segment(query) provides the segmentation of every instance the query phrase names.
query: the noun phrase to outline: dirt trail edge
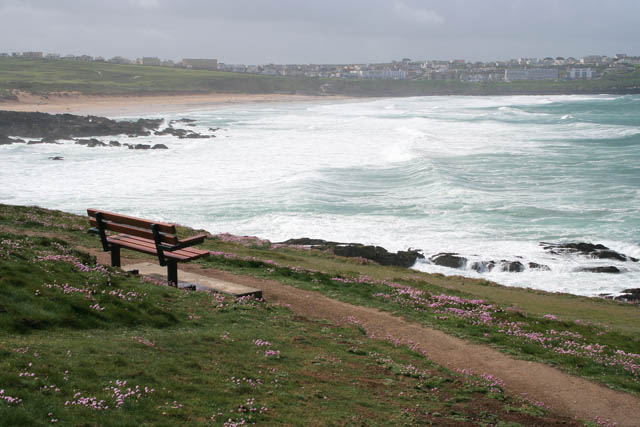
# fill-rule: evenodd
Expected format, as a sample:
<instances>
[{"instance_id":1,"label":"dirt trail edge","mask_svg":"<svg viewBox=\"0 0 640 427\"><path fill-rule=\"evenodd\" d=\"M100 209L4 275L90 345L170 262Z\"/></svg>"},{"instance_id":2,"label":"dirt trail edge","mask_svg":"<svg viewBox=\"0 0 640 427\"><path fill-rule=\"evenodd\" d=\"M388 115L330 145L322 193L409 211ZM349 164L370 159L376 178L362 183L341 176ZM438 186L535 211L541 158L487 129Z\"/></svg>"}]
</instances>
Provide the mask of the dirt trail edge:
<instances>
[{"instance_id":1,"label":"dirt trail edge","mask_svg":"<svg viewBox=\"0 0 640 427\"><path fill-rule=\"evenodd\" d=\"M389 335L401 343L418 347L431 361L451 369L469 369L478 374L490 374L504 381L506 391L513 395L525 395L534 400L543 402L560 414L592 422L596 416L615 422L619 426L640 426L640 398L564 373L557 369L540 363L515 359L489 347L468 342L431 328L412 323L377 309L353 305L328 298L316 292L301 290L278 282L237 275L213 269L205 269L196 264L181 264L179 269L263 290L263 298L272 303L287 304L291 310L300 315L345 324L347 317L355 318L372 335L384 340ZM108 253L89 250L102 263L109 265ZM138 262L134 260L123 259L123 264Z\"/></svg>"}]
</instances>

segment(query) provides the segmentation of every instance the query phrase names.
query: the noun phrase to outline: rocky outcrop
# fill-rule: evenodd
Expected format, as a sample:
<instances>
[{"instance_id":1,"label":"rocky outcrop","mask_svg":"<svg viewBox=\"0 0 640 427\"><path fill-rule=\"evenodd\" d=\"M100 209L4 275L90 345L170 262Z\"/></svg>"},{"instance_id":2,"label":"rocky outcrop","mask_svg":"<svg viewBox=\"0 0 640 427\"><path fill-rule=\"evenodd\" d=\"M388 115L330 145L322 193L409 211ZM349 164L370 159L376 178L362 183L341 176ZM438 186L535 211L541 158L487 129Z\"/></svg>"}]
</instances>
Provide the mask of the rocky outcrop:
<instances>
[{"instance_id":1,"label":"rocky outcrop","mask_svg":"<svg viewBox=\"0 0 640 427\"><path fill-rule=\"evenodd\" d=\"M617 274L621 273L620 269L614 266L600 266L598 267L580 267L573 271L580 272L602 273Z\"/></svg>"},{"instance_id":2,"label":"rocky outcrop","mask_svg":"<svg viewBox=\"0 0 640 427\"><path fill-rule=\"evenodd\" d=\"M166 145L162 144L156 144L151 147L153 149L168 149L168 147Z\"/></svg>"},{"instance_id":3,"label":"rocky outcrop","mask_svg":"<svg viewBox=\"0 0 640 427\"><path fill-rule=\"evenodd\" d=\"M75 144L82 145L90 148L107 146L108 145L99 140L94 138L90 138L92 139L79 139L75 141Z\"/></svg>"},{"instance_id":4,"label":"rocky outcrop","mask_svg":"<svg viewBox=\"0 0 640 427\"><path fill-rule=\"evenodd\" d=\"M399 251L395 253L389 252L384 247L354 243L344 243L328 241L320 239L302 238L286 240L277 244L292 245L299 245L308 246L318 249L331 250L335 255L347 257L359 257L374 261L381 265L394 266L398 266L408 268L413 266L417 259L424 259L424 255L418 250Z\"/></svg>"},{"instance_id":5,"label":"rocky outcrop","mask_svg":"<svg viewBox=\"0 0 640 427\"><path fill-rule=\"evenodd\" d=\"M536 263L532 262L529 262L528 265L529 269L536 270L545 271L549 271L552 269L546 265Z\"/></svg>"},{"instance_id":6,"label":"rocky outcrop","mask_svg":"<svg viewBox=\"0 0 640 427\"><path fill-rule=\"evenodd\" d=\"M512 261L502 260L501 259L500 264L502 271L507 272L523 272L525 269L524 265L521 262L517 261Z\"/></svg>"},{"instance_id":7,"label":"rocky outcrop","mask_svg":"<svg viewBox=\"0 0 640 427\"><path fill-rule=\"evenodd\" d=\"M635 288L633 289L627 289L622 291L621 295L614 297L615 300L619 300L623 301L630 302L640 303L640 288Z\"/></svg>"},{"instance_id":8,"label":"rocky outcrop","mask_svg":"<svg viewBox=\"0 0 640 427\"><path fill-rule=\"evenodd\" d=\"M21 139L17 138L11 138L5 135L0 134L0 145L10 145L16 143L25 143L25 141Z\"/></svg>"},{"instance_id":9,"label":"rocky outcrop","mask_svg":"<svg viewBox=\"0 0 640 427\"><path fill-rule=\"evenodd\" d=\"M434 264L446 267L459 269L464 268L467 262L467 258L463 257L456 253L440 253L430 257L429 260Z\"/></svg>"},{"instance_id":10,"label":"rocky outcrop","mask_svg":"<svg viewBox=\"0 0 640 427\"><path fill-rule=\"evenodd\" d=\"M69 139L96 136L104 136L124 134L135 136L142 136L149 135L148 129L156 129L162 124L162 119L140 119L136 121L116 121L104 117L92 116L81 116L69 114L56 114L4 111L0 111L0 135L12 135L29 138Z\"/></svg>"},{"instance_id":11,"label":"rocky outcrop","mask_svg":"<svg viewBox=\"0 0 640 427\"><path fill-rule=\"evenodd\" d=\"M399 251L395 253L388 252L385 248L378 246L354 244L338 245L333 247L333 252L335 255L349 257L359 257L371 260L383 265L398 266L408 268L414 265L418 258L422 259L424 256L419 252L414 250L404 251Z\"/></svg>"},{"instance_id":12,"label":"rocky outcrop","mask_svg":"<svg viewBox=\"0 0 640 427\"><path fill-rule=\"evenodd\" d=\"M562 244L541 242L543 249L554 255L558 255L575 254L582 255L597 259L609 259L626 262L626 261L637 262L639 259L616 252L601 244L594 244L581 242L577 243L564 243Z\"/></svg>"}]
</instances>

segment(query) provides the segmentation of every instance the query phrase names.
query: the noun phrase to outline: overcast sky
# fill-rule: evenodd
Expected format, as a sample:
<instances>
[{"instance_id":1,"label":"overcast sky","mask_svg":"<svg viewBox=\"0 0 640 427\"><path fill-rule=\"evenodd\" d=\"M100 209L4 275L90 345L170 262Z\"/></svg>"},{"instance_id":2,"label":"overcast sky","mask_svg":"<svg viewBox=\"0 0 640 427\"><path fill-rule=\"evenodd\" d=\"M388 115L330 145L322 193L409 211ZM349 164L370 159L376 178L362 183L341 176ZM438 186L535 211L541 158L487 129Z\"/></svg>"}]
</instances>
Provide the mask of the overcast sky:
<instances>
[{"instance_id":1,"label":"overcast sky","mask_svg":"<svg viewBox=\"0 0 640 427\"><path fill-rule=\"evenodd\" d=\"M526 57L605 55L620 53L640 55L640 0L227 0L0 0L0 52L26 51L111 57L118 55L134 59L141 56L157 56L164 59L215 58L224 63L262 64L267 63L354 63L383 62L401 58L487 60Z\"/></svg>"}]
</instances>

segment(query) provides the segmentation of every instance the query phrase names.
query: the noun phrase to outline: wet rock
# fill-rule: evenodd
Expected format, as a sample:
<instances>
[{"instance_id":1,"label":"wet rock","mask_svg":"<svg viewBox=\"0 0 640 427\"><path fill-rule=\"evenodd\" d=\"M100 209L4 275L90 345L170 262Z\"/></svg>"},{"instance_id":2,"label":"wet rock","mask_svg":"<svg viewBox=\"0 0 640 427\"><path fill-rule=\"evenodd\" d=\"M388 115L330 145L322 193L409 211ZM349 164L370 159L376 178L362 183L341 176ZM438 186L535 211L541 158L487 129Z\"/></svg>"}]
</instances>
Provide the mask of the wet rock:
<instances>
[{"instance_id":1,"label":"wet rock","mask_svg":"<svg viewBox=\"0 0 640 427\"><path fill-rule=\"evenodd\" d=\"M395 253L388 252L385 248L378 246L354 244L348 244L346 245L338 245L333 247L333 252L335 255L349 257L362 257L376 262L382 265L398 266L408 268L413 266L418 258L422 259L425 257L418 250L399 251Z\"/></svg>"},{"instance_id":2,"label":"wet rock","mask_svg":"<svg viewBox=\"0 0 640 427\"><path fill-rule=\"evenodd\" d=\"M215 132L221 129L219 127L217 128L211 128L211 126L208 130L212 132Z\"/></svg>"},{"instance_id":3,"label":"wet rock","mask_svg":"<svg viewBox=\"0 0 640 427\"><path fill-rule=\"evenodd\" d=\"M151 148L151 146L147 144L136 144L135 146L131 146L128 148L132 148L138 150L146 150Z\"/></svg>"},{"instance_id":4,"label":"wet rock","mask_svg":"<svg viewBox=\"0 0 640 427\"><path fill-rule=\"evenodd\" d=\"M471 269L479 273L489 272L493 270L496 264L495 261L478 261L480 262L475 262L471 265Z\"/></svg>"},{"instance_id":5,"label":"wet rock","mask_svg":"<svg viewBox=\"0 0 640 427\"><path fill-rule=\"evenodd\" d=\"M290 239L286 241L280 243L280 244L293 245L309 246L326 247L333 247L342 243L323 240L321 239L317 239L302 237L304 238L300 238Z\"/></svg>"},{"instance_id":6,"label":"wet rock","mask_svg":"<svg viewBox=\"0 0 640 427\"><path fill-rule=\"evenodd\" d=\"M79 139L75 141L75 144L82 145L86 146L90 148L107 146L108 145L94 138L90 138L92 139Z\"/></svg>"},{"instance_id":7,"label":"wet rock","mask_svg":"<svg viewBox=\"0 0 640 427\"><path fill-rule=\"evenodd\" d=\"M0 135L0 145L10 145L16 142L18 142L17 141L5 135Z\"/></svg>"},{"instance_id":8,"label":"wet rock","mask_svg":"<svg viewBox=\"0 0 640 427\"><path fill-rule=\"evenodd\" d=\"M56 161L59 161L64 160L64 157L60 156L52 156L54 157L49 157L48 159Z\"/></svg>"},{"instance_id":9,"label":"wet rock","mask_svg":"<svg viewBox=\"0 0 640 427\"><path fill-rule=\"evenodd\" d=\"M451 268L462 268L467 264L467 259L458 255L460 254L454 253L439 253L429 258L430 261L435 264L438 265Z\"/></svg>"},{"instance_id":10,"label":"wet rock","mask_svg":"<svg viewBox=\"0 0 640 427\"><path fill-rule=\"evenodd\" d=\"M0 111L0 135L15 135L28 138L39 138L64 139L125 134L136 136L150 135L148 129L157 129L161 123L162 119L140 119L136 121L115 121L107 118L95 116L81 116L69 114L56 114L4 111Z\"/></svg>"},{"instance_id":11,"label":"wet rock","mask_svg":"<svg viewBox=\"0 0 640 427\"><path fill-rule=\"evenodd\" d=\"M303 238L291 239L277 244L309 246L316 249L331 250L335 255L349 257L358 257L368 259L383 265L399 266L408 268L413 266L417 259L424 259L424 255L418 250L410 249L393 253L380 246L366 245L355 243L343 243L310 238Z\"/></svg>"},{"instance_id":12,"label":"wet rock","mask_svg":"<svg viewBox=\"0 0 640 427\"><path fill-rule=\"evenodd\" d=\"M194 123L197 121L194 119L187 118L183 118L181 119L176 119L172 120L169 122L170 124L171 125L175 123Z\"/></svg>"},{"instance_id":13,"label":"wet rock","mask_svg":"<svg viewBox=\"0 0 640 427\"><path fill-rule=\"evenodd\" d=\"M545 271L549 271L552 269L546 265L544 265L532 262L529 262L528 265L529 269L536 270Z\"/></svg>"},{"instance_id":14,"label":"wet rock","mask_svg":"<svg viewBox=\"0 0 640 427\"><path fill-rule=\"evenodd\" d=\"M524 266L521 262L517 261L500 260L500 265L502 269L502 271L509 272L520 272L524 271L525 267Z\"/></svg>"},{"instance_id":15,"label":"wet rock","mask_svg":"<svg viewBox=\"0 0 640 427\"><path fill-rule=\"evenodd\" d=\"M179 136L180 139L203 139L215 137L212 135L207 135L199 134L195 132L191 132L185 135Z\"/></svg>"},{"instance_id":16,"label":"wet rock","mask_svg":"<svg viewBox=\"0 0 640 427\"><path fill-rule=\"evenodd\" d=\"M156 144L151 147L153 149L168 149L168 147L166 145L162 144Z\"/></svg>"},{"instance_id":17,"label":"wet rock","mask_svg":"<svg viewBox=\"0 0 640 427\"><path fill-rule=\"evenodd\" d=\"M109 141L109 146L114 147L120 147L121 145L122 144L118 141L112 140L113 141Z\"/></svg>"},{"instance_id":18,"label":"wet rock","mask_svg":"<svg viewBox=\"0 0 640 427\"><path fill-rule=\"evenodd\" d=\"M155 135L160 136L166 135L170 135L178 137L182 137L186 135L188 131L184 129L177 129L170 127L169 127L157 132L156 130Z\"/></svg>"},{"instance_id":19,"label":"wet rock","mask_svg":"<svg viewBox=\"0 0 640 427\"><path fill-rule=\"evenodd\" d=\"M617 274L621 273L621 270L614 266L601 266L599 267L581 267L573 271L580 272L605 273L613 274Z\"/></svg>"},{"instance_id":20,"label":"wet rock","mask_svg":"<svg viewBox=\"0 0 640 427\"><path fill-rule=\"evenodd\" d=\"M45 136L47 137L43 137L41 141L42 143L53 144L59 144L59 143L56 138L49 136Z\"/></svg>"},{"instance_id":21,"label":"wet rock","mask_svg":"<svg viewBox=\"0 0 640 427\"><path fill-rule=\"evenodd\" d=\"M544 249L552 254L558 255L573 254L578 254L598 259L611 259L621 261L627 261L638 262L639 259L616 252L601 244L594 244L581 242L577 243L566 243L562 244L541 242L540 245L542 245Z\"/></svg>"},{"instance_id":22,"label":"wet rock","mask_svg":"<svg viewBox=\"0 0 640 427\"><path fill-rule=\"evenodd\" d=\"M627 289L622 291L621 295L615 297L614 299L617 300L629 302L640 302L640 288L636 288L632 289Z\"/></svg>"}]
</instances>

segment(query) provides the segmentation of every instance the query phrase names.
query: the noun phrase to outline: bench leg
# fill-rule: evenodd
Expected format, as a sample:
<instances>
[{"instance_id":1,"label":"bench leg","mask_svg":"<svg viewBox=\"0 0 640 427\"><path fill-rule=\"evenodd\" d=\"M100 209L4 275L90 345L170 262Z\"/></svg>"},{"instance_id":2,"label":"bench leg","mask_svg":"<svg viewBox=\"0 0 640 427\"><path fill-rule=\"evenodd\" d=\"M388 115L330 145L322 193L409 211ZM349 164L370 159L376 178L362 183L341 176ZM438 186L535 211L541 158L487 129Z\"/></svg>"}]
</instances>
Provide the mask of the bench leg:
<instances>
[{"instance_id":1,"label":"bench leg","mask_svg":"<svg viewBox=\"0 0 640 427\"><path fill-rule=\"evenodd\" d=\"M111 251L111 265L114 267L119 267L121 266L120 255L120 247L118 246L111 246L110 253Z\"/></svg>"},{"instance_id":2,"label":"bench leg","mask_svg":"<svg viewBox=\"0 0 640 427\"><path fill-rule=\"evenodd\" d=\"M167 263L168 281L169 286L172 286L177 287L178 285L177 262L173 261L168 261Z\"/></svg>"}]
</instances>

